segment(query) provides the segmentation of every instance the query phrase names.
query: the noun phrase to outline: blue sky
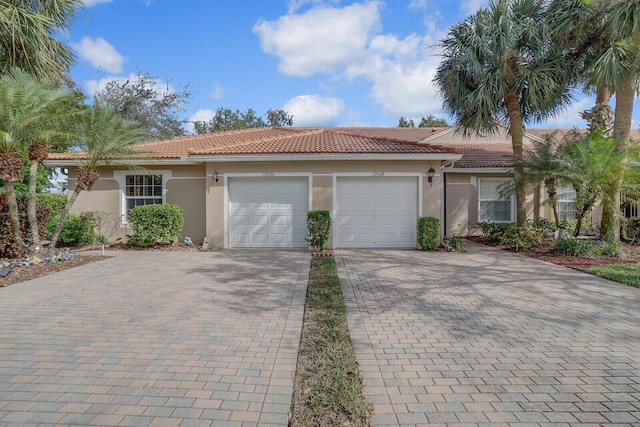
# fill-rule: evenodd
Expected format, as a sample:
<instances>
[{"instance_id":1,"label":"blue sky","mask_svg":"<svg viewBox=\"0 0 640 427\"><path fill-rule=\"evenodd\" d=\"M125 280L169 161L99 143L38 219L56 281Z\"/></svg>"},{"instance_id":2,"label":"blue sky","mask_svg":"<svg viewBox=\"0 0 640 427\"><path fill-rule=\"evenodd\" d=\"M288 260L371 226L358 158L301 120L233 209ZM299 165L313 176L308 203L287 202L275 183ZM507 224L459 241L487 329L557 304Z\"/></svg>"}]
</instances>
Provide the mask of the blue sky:
<instances>
[{"instance_id":1,"label":"blue sky","mask_svg":"<svg viewBox=\"0 0 640 427\"><path fill-rule=\"evenodd\" d=\"M294 116L294 126L396 126L400 116L416 119L431 114L443 118L441 102L431 82L439 60L434 45L446 34L448 27L486 4L483 0L398 0L376 1L297 0L84 0L87 6L64 41L74 48L78 61L71 71L72 78L90 95L108 79L124 79L134 77L137 71L151 74L162 88L173 88L188 85L193 96L181 118L207 121L218 107L244 110L252 108L263 115L269 108L284 109ZM578 113L592 106L593 99L577 93L574 105L564 113L534 127L584 127Z\"/></svg>"}]
</instances>

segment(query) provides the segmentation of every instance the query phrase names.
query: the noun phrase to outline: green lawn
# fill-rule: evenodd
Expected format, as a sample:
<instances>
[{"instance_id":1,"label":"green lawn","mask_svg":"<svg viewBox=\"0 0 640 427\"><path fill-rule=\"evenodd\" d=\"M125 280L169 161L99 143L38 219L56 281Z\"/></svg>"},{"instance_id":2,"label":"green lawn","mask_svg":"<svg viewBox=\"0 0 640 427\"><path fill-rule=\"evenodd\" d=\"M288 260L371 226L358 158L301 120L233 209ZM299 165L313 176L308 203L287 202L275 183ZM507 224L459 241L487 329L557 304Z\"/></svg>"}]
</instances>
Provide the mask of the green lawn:
<instances>
[{"instance_id":1,"label":"green lawn","mask_svg":"<svg viewBox=\"0 0 640 427\"><path fill-rule=\"evenodd\" d=\"M640 264L614 264L612 265L600 265L591 267L591 272L598 276L621 283L637 287L640 287Z\"/></svg>"},{"instance_id":2,"label":"green lawn","mask_svg":"<svg viewBox=\"0 0 640 427\"><path fill-rule=\"evenodd\" d=\"M345 305L334 258L313 258L308 285L303 329L300 343L290 426L369 426L371 407L364 397L361 376L352 345L346 319Z\"/></svg>"}]
</instances>

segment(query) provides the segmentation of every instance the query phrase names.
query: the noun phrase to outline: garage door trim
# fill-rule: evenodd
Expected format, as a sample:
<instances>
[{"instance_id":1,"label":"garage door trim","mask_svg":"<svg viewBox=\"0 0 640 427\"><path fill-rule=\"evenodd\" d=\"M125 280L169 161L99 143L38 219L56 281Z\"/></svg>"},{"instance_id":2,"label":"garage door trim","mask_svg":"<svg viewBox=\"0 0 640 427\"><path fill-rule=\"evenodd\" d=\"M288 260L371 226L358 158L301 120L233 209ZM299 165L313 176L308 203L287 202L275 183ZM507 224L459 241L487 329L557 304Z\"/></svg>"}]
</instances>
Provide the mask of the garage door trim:
<instances>
[{"instance_id":1,"label":"garage door trim","mask_svg":"<svg viewBox=\"0 0 640 427\"><path fill-rule=\"evenodd\" d=\"M229 178L262 178L266 181L272 178L302 178L306 177L308 184L308 203L307 210L312 210L312 198L313 194L312 181L312 173L283 173L266 171L259 173L218 173L223 178L224 192L224 213L223 217L224 223L224 248L230 248L230 228L229 205L230 200L229 187Z\"/></svg>"},{"instance_id":2,"label":"garage door trim","mask_svg":"<svg viewBox=\"0 0 640 427\"><path fill-rule=\"evenodd\" d=\"M359 173L334 173L332 186L333 190L332 203L333 207L332 212L332 218L334 222L334 226L332 226L332 235L333 247L336 248L338 240L338 228L335 222L337 220L338 208L338 186L337 188L338 178L345 177L359 177L376 179L377 178L383 179L386 177L415 177L418 182L418 197L417 204L418 210L417 215L419 219L423 214L423 182L426 174L417 172L409 173L388 172L380 171L371 171L373 172Z\"/></svg>"}]
</instances>

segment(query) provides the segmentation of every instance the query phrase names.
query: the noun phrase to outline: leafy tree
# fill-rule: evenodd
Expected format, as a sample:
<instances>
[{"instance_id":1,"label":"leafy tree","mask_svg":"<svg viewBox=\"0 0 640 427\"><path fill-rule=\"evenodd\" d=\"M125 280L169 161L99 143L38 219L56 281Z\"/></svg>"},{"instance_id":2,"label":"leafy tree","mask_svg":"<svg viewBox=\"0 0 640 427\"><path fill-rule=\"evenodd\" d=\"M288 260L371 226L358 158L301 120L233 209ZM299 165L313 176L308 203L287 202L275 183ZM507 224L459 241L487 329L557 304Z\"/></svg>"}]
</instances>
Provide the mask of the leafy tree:
<instances>
[{"instance_id":1,"label":"leafy tree","mask_svg":"<svg viewBox=\"0 0 640 427\"><path fill-rule=\"evenodd\" d=\"M619 199L611 191L619 180L631 186L637 187L640 182L640 146L634 144L626 146L621 149L617 140L613 137L605 135L603 129L597 129L587 134L573 132L567 137L567 141L562 147L560 155L565 163L564 172L564 179L572 185L576 191L577 199L577 223L574 235L578 236L584 216L599 202L604 207L615 207L619 211Z\"/></svg>"},{"instance_id":2,"label":"leafy tree","mask_svg":"<svg viewBox=\"0 0 640 427\"><path fill-rule=\"evenodd\" d=\"M78 97L73 93L50 84L44 84L34 77L18 68L14 68L0 78L0 178L4 181L12 226L15 241L26 250L29 250L20 233L18 210L15 186L17 181L23 177L23 167L26 155L30 162L30 174L27 212L31 230L31 242L35 250L39 248L39 228L36 212L36 189L38 174L38 166L47 157L49 144L71 138L71 132L64 132L65 123L75 113L74 104Z\"/></svg>"},{"instance_id":3,"label":"leafy tree","mask_svg":"<svg viewBox=\"0 0 640 427\"><path fill-rule=\"evenodd\" d=\"M445 119L439 119L434 116L435 115L430 114L430 115L425 118L423 116L418 126L419 127L449 127L449 125Z\"/></svg>"},{"instance_id":4,"label":"leafy tree","mask_svg":"<svg viewBox=\"0 0 640 427\"><path fill-rule=\"evenodd\" d=\"M522 159L523 151L522 143L525 123L539 121L559 111L570 102L569 83L574 76L569 61L553 38L552 23L547 14L547 2L543 0L495 0L490 2L489 7L478 12L450 28L448 36L440 42L444 57L438 68L434 80L444 100L444 109L455 119L455 124L465 134L497 131L500 120L506 122L509 127L514 155ZM516 217L518 225L526 226L525 190L523 184L523 170L521 164L515 162L514 173L516 184Z\"/></svg>"},{"instance_id":5,"label":"leafy tree","mask_svg":"<svg viewBox=\"0 0 640 427\"><path fill-rule=\"evenodd\" d=\"M111 80L106 83L105 87L97 91L95 96L101 103L108 104L126 120L138 122L147 132L149 139L162 140L184 135L183 124L187 121L178 117L178 113L185 110L184 106L192 95L188 90L188 85L176 91L170 90L168 86L163 90L149 74L138 72L136 76L125 81Z\"/></svg>"},{"instance_id":6,"label":"leafy tree","mask_svg":"<svg viewBox=\"0 0 640 427\"><path fill-rule=\"evenodd\" d=\"M75 62L70 48L55 38L56 33L69 31L79 8L84 6L83 0L10 0L0 2L0 74L5 74L14 67L18 67L42 79L53 79L58 81L65 78L70 81L67 76L69 67Z\"/></svg>"},{"instance_id":7,"label":"leafy tree","mask_svg":"<svg viewBox=\"0 0 640 427\"><path fill-rule=\"evenodd\" d=\"M125 161L142 157L142 153L132 147L148 138L145 128L136 122L124 119L114 108L95 99L93 105L85 110L80 120L79 127L79 149L83 150L78 156L79 167L76 187L69 197L58 224L51 237L50 252L54 250L66 219L72 206L80 193L84 190L90 191L99 177L99 167L115 161Z\"/></svg>"},{"instance_id":8,"label":"leafy tree","mask_svg":"<svg viewBox=\"0 0 640 427\"><path fill-rule=\"evenodd\" d=\"M397 127L402 128L406 128L411 127L411 128L415 127L415 124L413 120L411 119L408 120L404 117L400 117L399 122Z\"/></svg>"},{"instance_id":9,"label":"leafy tree","mask_svg":"<svg viewBox=\"0 0 640 427\"><path fill-rule=\"evenodd\" d=\"M194 122L194 129L197 134L211 133L252 128L256 128L276 126L293 126L293 117L283 110L279 110L269 109L266 114L266 120L256 114L253 109L249 109L245 112L237 110L218 108L212 118L209 122Z\"/></svg>"}]
</instances>

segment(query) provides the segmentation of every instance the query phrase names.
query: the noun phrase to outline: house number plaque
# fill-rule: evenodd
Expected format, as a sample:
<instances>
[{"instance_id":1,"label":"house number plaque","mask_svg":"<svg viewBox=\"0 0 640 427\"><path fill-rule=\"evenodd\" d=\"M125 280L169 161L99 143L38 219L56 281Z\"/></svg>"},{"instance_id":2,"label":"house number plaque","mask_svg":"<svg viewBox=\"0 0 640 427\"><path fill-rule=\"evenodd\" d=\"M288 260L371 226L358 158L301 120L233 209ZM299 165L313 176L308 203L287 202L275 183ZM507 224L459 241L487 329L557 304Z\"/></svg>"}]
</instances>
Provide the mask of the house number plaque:
<instances>
[{"instance_id":1,"label":"house number plaque","mask_svg":"<svg viewBox=\"0 0 640 427\"><path fill-rule=\"evenodd\" d=\"M275 172L264 172L263 175L263 177L273 177L275 176Z\"/></svg>"},{"instance_id":2,"label":"house number plaque","mask_svg":"<svg viewBox=\"0 0 640 427\"><path fill-rule=\"evenodd\" d=\"M384 177L385 175L385 173L384 172L374 171L373 173L372 171L372 176L375 177Z\"/></svg>"}]
</instances>

